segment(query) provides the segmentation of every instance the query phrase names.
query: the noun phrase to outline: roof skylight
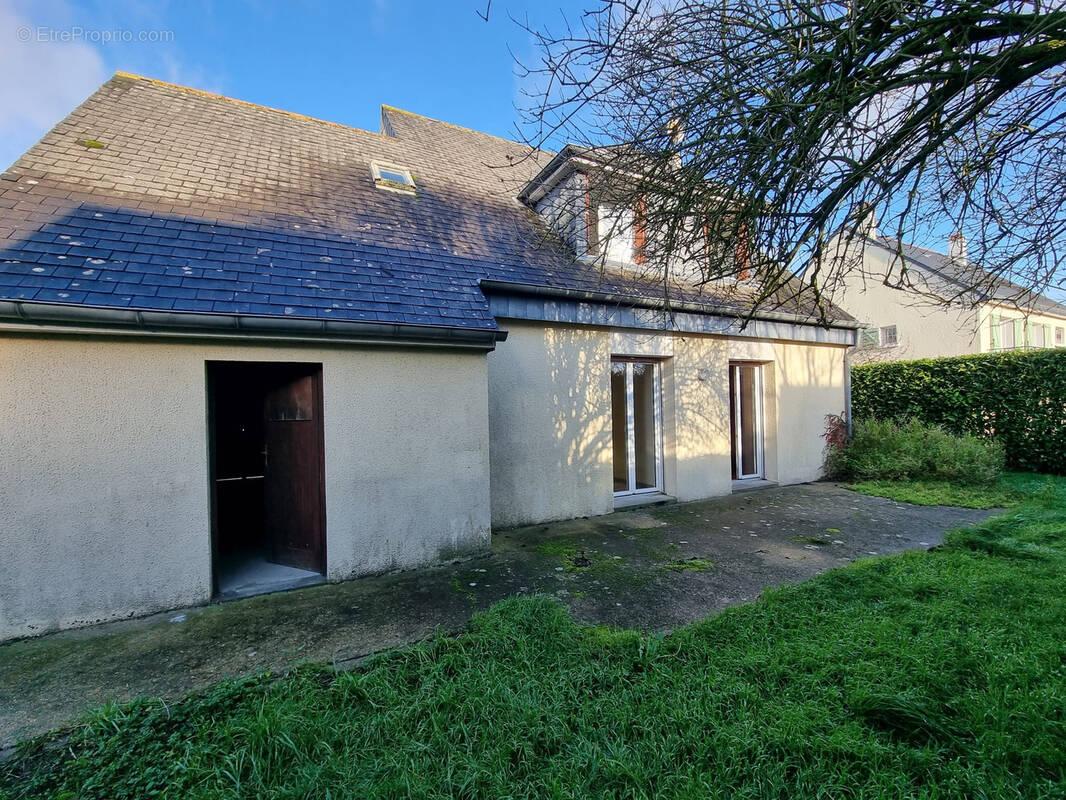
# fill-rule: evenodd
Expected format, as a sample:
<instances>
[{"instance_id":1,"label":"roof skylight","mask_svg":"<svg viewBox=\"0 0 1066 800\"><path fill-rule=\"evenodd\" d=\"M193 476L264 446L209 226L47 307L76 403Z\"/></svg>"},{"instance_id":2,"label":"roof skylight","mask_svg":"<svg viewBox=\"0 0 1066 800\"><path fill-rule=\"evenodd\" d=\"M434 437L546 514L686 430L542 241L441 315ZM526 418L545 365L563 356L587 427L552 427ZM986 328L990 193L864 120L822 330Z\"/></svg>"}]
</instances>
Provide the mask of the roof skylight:
<instances>
[{"instance_id":1,"label":"roof skylight","mask_svg":"<svg viewBox=\"0 0 1066 800\"><path fill-rule=\"evenodd\" d=\"M415 181L409 170L400 166L375 161L371 161L371 168L375 184L380 188L411 193L415 191Z\"/></svg>"}]
</instances>

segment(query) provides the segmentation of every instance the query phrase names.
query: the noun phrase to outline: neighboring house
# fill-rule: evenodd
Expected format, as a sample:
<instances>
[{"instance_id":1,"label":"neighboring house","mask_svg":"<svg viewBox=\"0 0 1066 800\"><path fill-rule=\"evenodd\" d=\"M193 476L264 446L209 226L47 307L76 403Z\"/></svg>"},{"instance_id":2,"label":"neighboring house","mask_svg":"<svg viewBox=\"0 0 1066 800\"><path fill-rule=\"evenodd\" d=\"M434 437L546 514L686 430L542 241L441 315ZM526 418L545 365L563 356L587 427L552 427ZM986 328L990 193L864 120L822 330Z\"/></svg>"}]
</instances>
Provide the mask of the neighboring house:
<instances>
[{"instance_id":1,"label":"neighboring house","mask_svg":"<svg viewBox=\"0 0 1066 800\"><path fill-rule=\"evenodd\" d=\"M856 323L843 314L827 327L816 326L802 296L781 299L743 328L743 293L681 287L670 313L663 308L663 287L592 263L574 230L560 230L559 188L594 167L568 151L557 156L385 106L378 134L118 73L0 177L0 346L3 476L0 486L0 639L28 635L253 592L427 564L487 550L492 528L611 512L619 504L670 497L685 501L729 493L746 481L801 482L820 476L825 415L844 409L845 351L855 340ZM635 258L633 241L598 241L620 263Z\"/></svg>"},{"instance_id":2,"label":"neighboring house","mask_svg":"<svg viewBox=\"0 0 1066 800\"><path fill-rule=\"evenodd\" d=\"M844 260L845 271L838 284L830 288L829 297L863 324L852 363L944 357L1009 350L1066 346L1066 306L990 275L966 257L966 241L960 234L951 238L947 255L879 235L875 225L866 228L866 235L838 235L827 250L834 258ZM904 265L908 280L901 286L900 275Z\"/></svg>"}]
</instances>

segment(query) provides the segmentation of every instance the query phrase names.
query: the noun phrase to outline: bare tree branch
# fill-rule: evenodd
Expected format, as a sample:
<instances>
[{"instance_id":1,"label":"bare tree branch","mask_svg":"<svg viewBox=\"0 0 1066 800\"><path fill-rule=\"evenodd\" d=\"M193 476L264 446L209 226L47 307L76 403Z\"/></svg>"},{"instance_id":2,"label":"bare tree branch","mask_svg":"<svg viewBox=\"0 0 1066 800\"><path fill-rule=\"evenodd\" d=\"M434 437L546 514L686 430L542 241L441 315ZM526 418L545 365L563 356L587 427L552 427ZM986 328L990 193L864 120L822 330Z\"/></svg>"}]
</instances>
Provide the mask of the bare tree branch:
<instances>
[{"instance_id":1,"label":"bare tree branch","mask_svg":"<svg viewBox=\"0 0 1066 800\"><path fill-rule=\"evenodd\" d=\"M902 242L958 230L968 236L970 259L983 267L949 301L975 304L1006 279L1026 292L1063 286L1059 264L1066 223L1066 10L1042 0L850 0L735 0L655 2L648 0L607 0L567 23L561 34L531 29L541 57L524 73L535 86L523 119L529 145L551 150L568 141L588 152L596 191L618 207L640 208L647 242L641 264L644 276L669 288L674 277L695 285L727 287L745 279L751 309L797 295L798 269L809 264L802 289L824 310L821 294L832 290L849 267L827 251L837 232L859 230L874 216ZM910 285L902 257L891 282ZM745 259L736 258L738 241L744 241Z\"/></svg>"}]
</instances>

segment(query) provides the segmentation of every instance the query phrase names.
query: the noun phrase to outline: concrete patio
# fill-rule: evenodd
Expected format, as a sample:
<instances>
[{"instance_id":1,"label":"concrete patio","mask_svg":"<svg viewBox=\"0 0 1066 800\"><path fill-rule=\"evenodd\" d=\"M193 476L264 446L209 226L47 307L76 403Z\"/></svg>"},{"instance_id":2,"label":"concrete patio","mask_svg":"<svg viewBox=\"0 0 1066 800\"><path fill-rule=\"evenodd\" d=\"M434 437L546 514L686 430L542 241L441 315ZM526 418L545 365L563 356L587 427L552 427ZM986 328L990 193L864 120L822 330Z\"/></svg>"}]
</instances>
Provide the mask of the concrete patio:
<instances>
[{"instance_id":1,"label":"concrete patio","mask_svg":"<svg viewBox=\"0 0 1066 800\"><path fill-rule=\"evenodd\" d=\"M659 631L677 627L726 607L755 599L765 588L795 582L856 559L937 545L946 530L986 518L993 512L916 506L860 495L828 482L738 494L722 499L623 511L606 516L509 530L494 534L491 554L470 561L263 596L70 631L0 645L0 748L58 726L109 700L125 701L140 696L174 697L221 679L266 669L283 670L302 660L321 660L345 667L372 653L413 642L438 630L461 630L472 613L510 595L544 593L561 598L579 621Z\"/></svg>"}]
</instances>

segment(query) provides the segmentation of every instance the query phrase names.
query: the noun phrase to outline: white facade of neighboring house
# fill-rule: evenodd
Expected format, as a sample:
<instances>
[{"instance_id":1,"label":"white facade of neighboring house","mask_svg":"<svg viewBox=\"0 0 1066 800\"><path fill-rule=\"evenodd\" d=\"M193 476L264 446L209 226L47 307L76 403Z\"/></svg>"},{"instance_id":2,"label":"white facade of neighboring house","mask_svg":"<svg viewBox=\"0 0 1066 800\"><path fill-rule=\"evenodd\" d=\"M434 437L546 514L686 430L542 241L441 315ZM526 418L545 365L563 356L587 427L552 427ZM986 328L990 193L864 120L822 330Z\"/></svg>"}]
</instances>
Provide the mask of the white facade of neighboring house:
<instances>
[{"instance_id":1,"label":"white facade of neighboring house","mask_svg":"<svg viewBox=\"0 0 1066 800\"><path fill-rule=\"evenodd\" d=\"M660 288L637 285L619 268L602 272L552 209L554 186L580 180L580 163L564 158L542 175L553 155L386 106L380 133L362 131L121 73L108 82L0 177L0 447L0 640L247 594L247 574L258 591L410 568L489 551L492 529L597 514L647 500L708 498L755 485L809 481L821 476L825 416L844 410L845 352L855 341L856 323L844 315L825 327L794 305L765 311L743 327L744 309L692 290L666 314ZM635 238L603 243L615 262L631 260Z\"/></svg>"},{"instance_id":2,"label":"white facade of neighboring house","mask_svg":"<svg viewBox=\"0 0 1066 800\"><path fill-rule=\"evenodd\" d=\"M965 257L965 241L956 236L948 246L956 252L944 254L881 236L873 229L868 236L837 237L826 250L847 263L838 284L830 288L830 298L864 324L851 363L920 359L1038 348L1066 347L1066 306L1001 281L995 292L974 303L954 299L967 288L964 273L977 269ZM911 287L886 286L885 276L900 277L900 258L904 258Z\"/></svg>"}]
</instances>

